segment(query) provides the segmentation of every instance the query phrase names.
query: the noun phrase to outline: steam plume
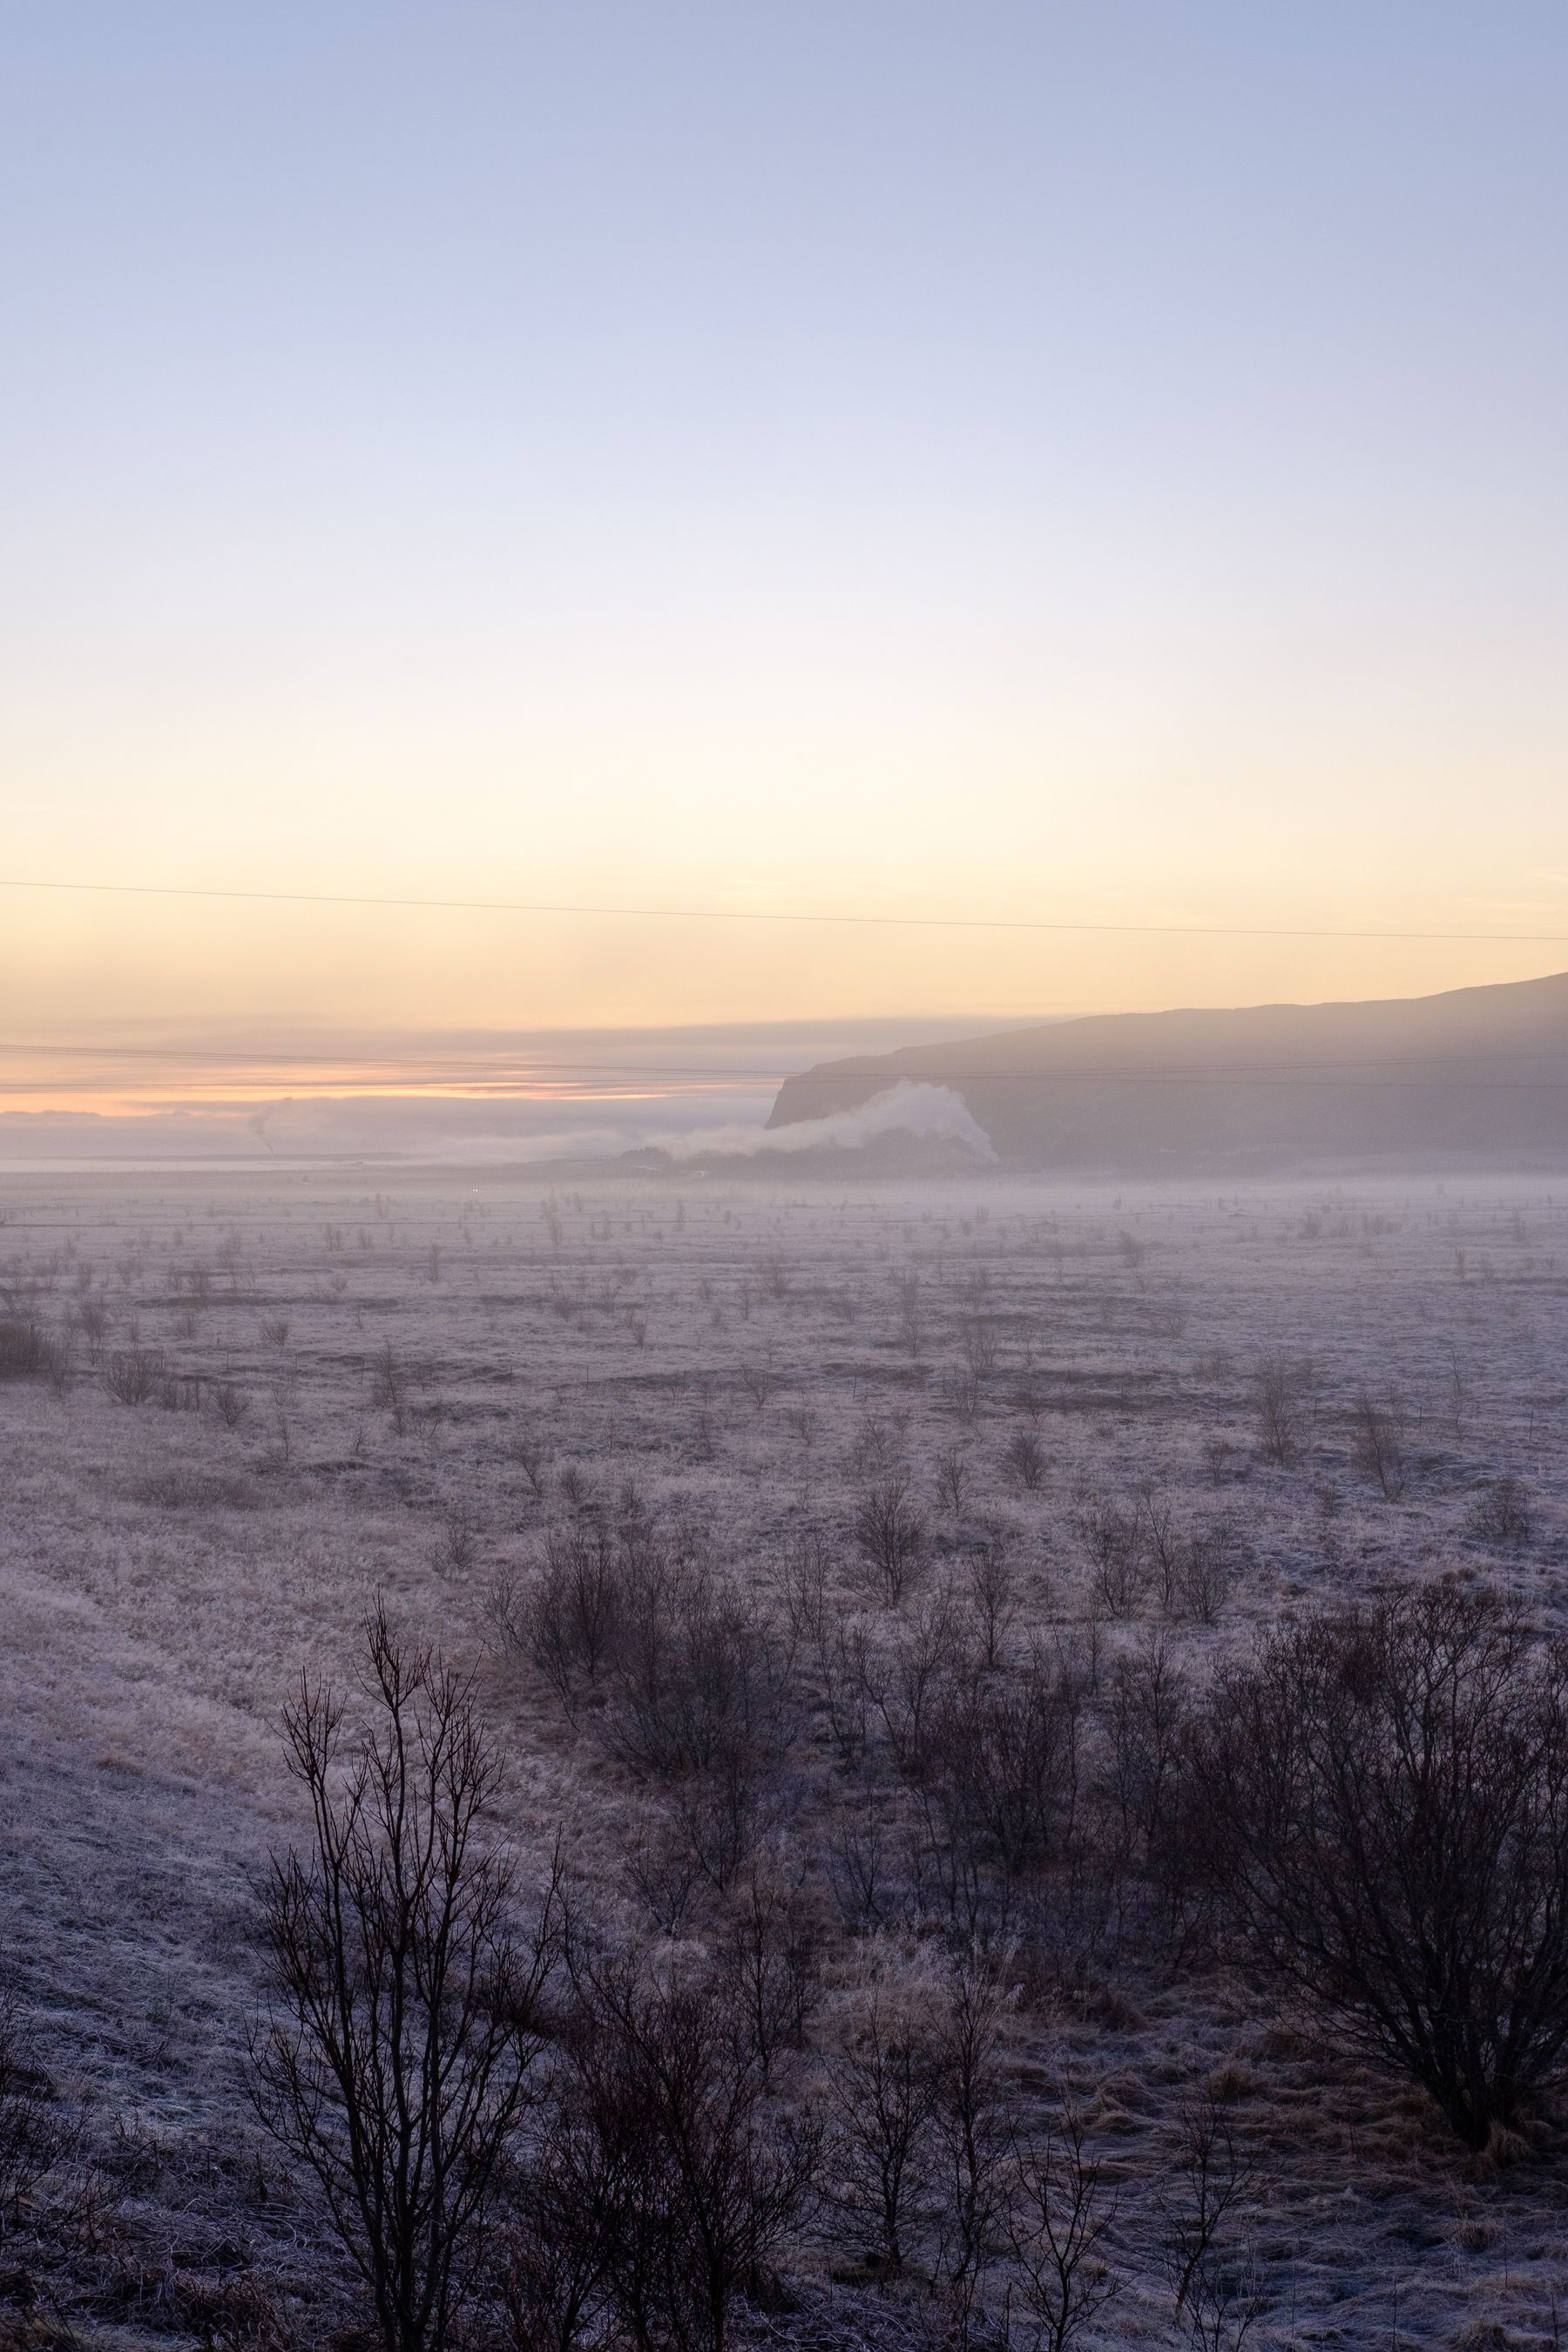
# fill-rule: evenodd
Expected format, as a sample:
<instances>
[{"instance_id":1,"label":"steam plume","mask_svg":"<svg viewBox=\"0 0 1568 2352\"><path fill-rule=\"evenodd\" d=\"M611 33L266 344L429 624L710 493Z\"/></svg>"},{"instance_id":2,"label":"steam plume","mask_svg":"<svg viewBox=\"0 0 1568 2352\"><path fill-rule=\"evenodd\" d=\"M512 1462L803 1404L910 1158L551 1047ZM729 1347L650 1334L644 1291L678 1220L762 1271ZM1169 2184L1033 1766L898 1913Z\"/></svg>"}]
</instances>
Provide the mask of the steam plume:
<instances>
[{"instance_id":1,"label":"steam plume","mask_svg":"<svg viewBox=\"0 0 1568 2352\"><path fill-rule=\"evenodd\" d=\"M769 1129L735 1125L657 1138L657 1147L676 1160L712 1155L752 1157L767 1154L794 1154L824 1149L855 1150L889 1134L906 1134L921 1139L956 1142L987 1162L997 1157L984 1129L975 1120L960 1095L947 1087L929 1083L903 1081L858 1108Z\"/></svg>"}]
</instances>

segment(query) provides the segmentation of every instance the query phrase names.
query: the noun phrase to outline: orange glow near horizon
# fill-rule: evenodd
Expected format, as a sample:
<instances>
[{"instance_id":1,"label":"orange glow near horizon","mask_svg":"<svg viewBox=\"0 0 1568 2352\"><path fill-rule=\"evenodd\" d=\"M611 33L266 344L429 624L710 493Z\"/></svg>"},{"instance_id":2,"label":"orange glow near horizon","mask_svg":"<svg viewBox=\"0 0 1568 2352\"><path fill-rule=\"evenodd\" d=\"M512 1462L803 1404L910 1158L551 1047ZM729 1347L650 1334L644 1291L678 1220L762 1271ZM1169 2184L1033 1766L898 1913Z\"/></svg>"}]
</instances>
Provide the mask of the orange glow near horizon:
<instances>
[{"instance_id":1,"label":"orange glow near horizon","mask_svg":"<svg viewBox=\"0 0 1568 2352\"><path fill-rule=\"evenodd\" d=\"M962 1031L1091 1013L1424 994L1568 966L1566 361L1558 312L1563 28L1549 12L1173 9L620 7L479 11L459 37L433 11L141 10L79 8L10 12L8 362L0 386L7 560L0 583L0 1081L12 1106L85 1102L80 1080L4 1049L184 1029L257 1047L281 1038L398 1035L397 1090L450 1085L418 1057L431 1035L936 1020ZM222 1066L170 1061L94 1098L209 1103ZM335 905L91 894L85 885L337 897ZM355 898L648 909L630 916L355 905ZM1131 927L1121 931L892 929L913 918ZM342 1083L373 1086L373 1044Z\"/></svg>"}]
</instances>

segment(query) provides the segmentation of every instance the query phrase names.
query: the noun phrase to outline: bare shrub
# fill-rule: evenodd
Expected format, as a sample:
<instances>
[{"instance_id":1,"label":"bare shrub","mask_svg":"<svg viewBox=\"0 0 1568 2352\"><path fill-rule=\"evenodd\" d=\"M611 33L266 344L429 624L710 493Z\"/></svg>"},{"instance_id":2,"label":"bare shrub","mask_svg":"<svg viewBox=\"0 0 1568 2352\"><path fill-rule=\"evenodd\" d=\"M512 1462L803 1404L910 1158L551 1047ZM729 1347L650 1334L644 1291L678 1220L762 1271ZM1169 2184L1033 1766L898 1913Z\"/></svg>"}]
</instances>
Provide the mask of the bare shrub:
<instances>
[{"instance_id":1,"label":"bare shrub","mask_svg":"<svg viewBox=\"0 0 1568 2352\"><path fill-rule=\"evenodd\" d=\"M961 1322L958 1334L961 1352L966 1370L977 1383L995 1371L999 1352L1000 1339L996 1323L991 1316L982 1313L967 1315Z\"/></svg>"},{"instance_id":2,"label":"bare shrub","mask_svg":"<svg viewBox=\"0 0 1568 2352\"><path fill-rule=\"evenodd\" d=\"M963 2324L969 2321L978 2307L985 2279L1000 2247L1009 2203L1012 2086L1006 2071L1004 2030L1013 1998L994 1966L973 1950L954 1964L942 1988L935 2033L935 2091L932 2117L939 2195L937 2273Z\"/></svg>"},{"instance_id":3,"label":"bare shrub","mask_svg":"<svg viewBox=\"0 0 1568 2352\"><path fill-rule=\"evenodd\" d=\"M276 1316L262 1318L259 1327L260 1336L264 1345L280 1349L287 1345L290 1328L288 1317Z\"/></svg>"},{"instance_id":4,"label":"bare shrub","mask_svg":"<svg viewBox=\"0 0 1568 2352\"><path fill-rule=\"evenodd\" d=\"M911 1499L909 1480L900 1473L873 1483L863 1493L855 1511L852 1535L860 1552L873 1572L886 1604L896 1607L903 1599L922 1554L926 1530L924 1518Z\"/></svg>"},{"instance_id":5,"label":"bare shrub","mask_svg":"<svg viewBox=\"0 0 1568 2352\"><path fill-rule=\"evenodd\" d=\"M371 1406L388 1412L397 1434L402 1434L407 1412L412 1400L413 1381L410 1370L391 1342L387 1340L378 1351L373 1363L370 1393Z\"/></svg>"},{"instance_id":6,"label":"bare shrub","mask_svg":"<svg viewBox=\"0 0 1568 2352\"><path fill-rule=\"evenodd\" d=\"M1471 1507L1467 1522L1471 1532L1484 1541L1500 1546L1511 1546L1528 1541L1533 1528L1533 1512L1529 1490L1522 1480L1510 1474L1487 1485Z\"/></svg>"},{"instance_id":7,"label":"bare shrub","mask_svg":"<svg viewBox=\"0 0 1568 2352\"><path fill-rule=\"evenodd\" d=\"M799 1871L787 1870L777 1853L766 1858L752 1856L734 1882L713 1938L715 1967L738 2020L742 2020L764 2075L770 2078L782 2053L802 2049L809 2021L820 1998L819 1965L824 1933L817 1906L807 1892Z\"/></svg>"},{"instance_id":8,"label":"bare shrub","mask_svg":"<svg viewBox=\"0 0 1568 2352\"><path fill-rule=\"evenodd\" d=\"M36 1322L10 1317L0 1318L0 1381L24 1381L47 1378L51 1356L51 1344L43 1328Z\"/></svg>"},{"instance_id":9,"label":"bare shrub","mask_svg":"<svg viewBox=\"0 0 1568 2352\"><path fill-rule=\"evenodd\" d=\"M574 2130L576 2195L563 2214L574 2239L585 2232L595 2251L601 2288L624 2339L636 2347L668 2347L678 2352L723 2352L737 2299L764 2274L770 2257L808 2201L820 2137L812 2115L776 2097L743 2022L720 1983L700 1972L656 1971L622 1958L576 1954L572 1959L575 2001L562 2032L573 2074L564 2095Z\"/></svg>"},{"instance_id":10,"label":"bare shrub","mask_svg":"<svg viewBox=\"0 0 1568 2352\"><path fill-rule=\"evenodd\" d=\"M14 1987L0 1981L0 2243L9 2227L18 2223L34 2189L75 2150L80 2135L58 2101L53 2085L40 2063L37 2043L20 1996Z\"/></svg>"},{"instance_id":11,"label":"bare shrub","mask_svg":"<svg viewBox=\"0 0 1568 2352\"><path fill-rule=\"evenodd\" d=\"M1134 1615L1150 1589L1151 1570L1142 1520L1138 1511L1121 1511L1113 1505L1101 1501L1090 1505L1079 1516L1079 1530L1094 1568L1094 1590L1107 1614L1119 1620Z\"/></svg>"},{"instance_id":12,"label":"bare shrub","mask_svg":"<svg viewBox=\"0 0 1568 2352\"><path fill-rule=\"evenodd\" d=\"M545 1903L530 1948L520 1948L510 1931L513 1882L506 1859L483 1843L480 1822L498 1789L500 1759L474 1710L471 1685L426 1651L402 1645L379 1605L366 1625L368 1727L350 1738L342 1696L306 1683L284 1717L290 1769L308 1794L314 1820L313 1853L275 1858L262 1904L277 1995L271 2018L253 2037L250 2084L261 2120L314 2174L336 2232L369 2290L385 2352L437 2352L470 2284L469 2263L500 2161L520 2116L538 2046L533 2025L552 1950L553 1901Z\"/></svg>"},{"instance_id":13,"label":"bare shrub","mask_svg":"<svg viewBox=\"0 0 1568 2352\"><path fill-rule=\"evenodd\" d=\"M578 1521L567 1529L551 1530L543 1568L530 1586L521 1586L511 1574L499 1579L490 1594L490 1614L504 1643L530 1658L546 1676L570 1713L574 1710L582 1685L597 1682L626 1608L626 1586L633 1569L624 1536L617 1538L605 1526Z\"/></svg>"},{"instance_id":14,"label":"bare shrub","mask_svg":"<svg viewBox=\"0 0 1568 2352\"><path fill-rule=\"evenodd\" d=\"M858 1675L863 1694L877 1710L899 1769L909 1776L918 1773L935 1710L945 1694L959 1660L952 1588L944 1585L925 1597L894 1644L877 1653L864 1638L854 1642L847 1662Z\"/></svg>"},{"instance_id":15,"label":"bare shrub","mask_svg":"<svg viewBox=\"0 0 1568 2352\"><path fill-rule=\"evenodd\" d=\"M1121 2285L1101 2250L1115 2219L1117 2200L1100 2163L1088 2152L1082 2121L1075 2109L1064 2103L1058 2120L1039 2137L1017 2146L1014 2157L1016 2180L1008 2246L1018 2273L1015 2301L1031 2325L1037 2352L1069 2352L1113 2297Z\"/></svg>"},{"instance_id":16,"label":"bare shrub","mask_svg":"<svg viewBox=\"0 0 1568 2352\"><path fill-rule=\"evenodd\" d=\"M901 2269L911 2236L931 2210L933 2156L932 2137L941 2070L934 2021L927 1988L889 1979L863 1986L839 2021L838 2046L828 2072L830 2200L872 2269L893 2273Z\"/></svg>"},{"instance_id":17,"label":"bare shrub","mask_svg":"<svg viewBox=\"0 0 1568 2352\"><path fill-rule=\"evenodd\" d=\"M869 1710L875 1702L868 1667L868 1644L865 1624L856 1621L826 1621L814 1644L823 1715L838 1769L845 1773L858 1769L864 1761L869 1736Z\"/></svg>"},{"instance_id":18,"label":"bare shrub","mask_svg":"<svg viewBox=\"0 0 1568 2352\"><path fill-rule=\"evenodd\" d=\"M1150 1568L1158 1589L1161 1604L1168 1615L1174 1612L1183 1555L1182 1542L1171 1507L1150 1485L1145 1485L1140 1492L1138 1507L1142 1518Z\"/></svg>"},{"instance_id":19,"label":"bare shrub","mask_svg":"<svg viewBox=\"0 0 1568 2352\"><path fill-rule=\"evenodd\" d=\"M467 1577L474 1569L479 1550L479 1530L473 1516L460 1505L447 1513L431 1556L431 1562L437 1573L444 1577Z\"/></svg>"},{"instance_id":20,"label":"bare shrub","mask_svg":"<svg viewBox=\"0 0 1568 2352\"><path fill-rule=\"evenodd\" d=\"M231 1381L224 1380L214 1383L211 1391L214 1412L223 1426L230 1430L238 1430L249 1415L251 1402L247 1394Z\"/></svg>"},{"instance_id":21,"label":"bare shrub","mask_svg":"<svg viewBox=\"0 0 1568 2352\"><path fill-rule=\"evenodd\" d=\"M626 1595L611 1648L609 1687L599 1731L610 1751L640 1777L660 1779L758 1765L773 1755L786 1691L782 1658L768 1625L707 1571L654 1556L645 1559Z\"/></svg>"},{"instance_id":22,"label":"bare shrub","mask_svg":"<svg viewBox=\"0 0 1568 2352\"><path fill-rule=\"evenodd\" d=\"M639 1887L658 1913L668 1912L668 1883L695 1872L722 1891L758 1842L781 1818L790 1798L784 1765L791 1727L790 1688L784 1653L769 1622L705 1567L675 1552L644 1514L634 1510L613 1533L595 1518L552 1533L542 1571L528 1585L505 1576L490 1590L489 1614L504 1644L525 1654L545 1674L574 1719L585 1706L595 1737L618 1763L659 1791L656 1829L636 1852Z\"/></svg>"},{"instance_id":23,"label":"bare shrub","mask_svg":"<svg viewBox=\"0 0 1568 2352\"><path fill-rule=\"evenodd\" d=\"M87 1340L90 1358L96 1364L111 1320L106 1304L100 1298L85 1297L78 1311L78 1319L83 1337Z\"/></svg>"},{"instance_id":24,"label":"bare shrub","mask_svg":"<svg viewBox=\"0 0 1568 2352\"><path fill-rule=\"evenodd\" d=\"M794 1639L819 1649L837 1620L837 1611L832 1585L832 1558L826 1541L819 1532L810 1531L790 1549L781 1567L780 1588L789 1631Z\"/></svg>"},{"instance_id":25,"label":"bare shrub","mask_svg":"<svg viewBox=\"0 0 1568 2352\"><path fill-rule=\"evenodd\" d=\"M1291 1467L1299 1459L1306 1443L1309 1409L1310 1369L1302 1363L1275 1352L1262 1359L1253 1373L1252 1389L1259 1452L1265 1461L1279 1467Z\"/></svg>"},{"instance_id":26,"label":"bare shrub","mask_svg":"<svg viewBox=\"0 0 1568 2352\"><path fill-rule=\"evenodd\" d=\"M623 1861L626 1883L661 1934L673 1938L685 1934L692 1909L709 1875L689 1838L685 1837L658 1811L635 1822L624 1843Z\"/></svg>"},{"instance_id":27,"label":"bare shrub","mask_svg":"<svg viewBox=\"0 0 1568 2352\"><path fill-rule=\"evenodd\" d=\"M968 1592L979 1641L981 1659L987 1670L994 1672L1001 1666L1007 1638L1019 1614L1019 1598L1005 1544L998 1532L984 1543L969 1562Z\"/></svg>"},{"instance_id":28,"label":"bare shrub","mask_svg":"<svg viewBox=\"0 0 1568 2352\"><path fill-rule=\"evenodd\" d=\"M1236 2227L1245 2211L1252 2173L1215 2099L1206 2097L1187 2103L1177 2123L1169 2185L1162 2196L1163 2264L1173 2290L1175 2316L1202 2352L1237 2352L1264 2310L1254 2265L1237 2243Z\"/></svg>"},{"instance_id":29,"label":"bare shrub","mask_svg":"<svg viewBox=\"0 0 1568 2352\"><path fill-rule=\"evenodd\" d=\"M963 1514L972 1481L972 1475L967 1455L962 1448L952 1447L946 1450L938 1461L935 1484L939 1505L952 1519L958 1519Z\"/></svg>"},{"instance_id":30,"label":"bare shrub","mask_svg":"<svg viewBox=\"0 0 1568 2352\"><path fill-rule=\"evenodd\" d=\"M1373 2056L1424 2086L1465 2144L1479 2148L1495 2125L1511 2126L1560 2069L1568 2042L1568 1648L1539 1640L1497 1601L1437 1585L1363 1610L1323 1614L1273 1639L1257 1661L1224 1675L1195 1748L1194 1788L1226 1904L1249 1950L1279 1979L1309 1995Z\"/></svg>"},{"instance_id":31,"label":"bare shrub","mask_svg":"<svg viewBox=\"0 0 1568 2352\"><path fill-rule=\"evenodd\" d=\"M781 1769L782 1758L763 1741L731 1738L702 1765L669 1782L660 1801L671 1867L691 1869L693 1888L700 1882L721 1895L728 1895L761 1844L781 1832L791 1809L794 1791Z\"/></svg>"},{"instance_id":32,"label":"bare shrub","mask_svg":"<svg viewBox=\"0 0 1568 2352\"><path fill-rule=\"evenodd\" d=\"M760 1412L780 1386L780 1377L772 1366L763 1362L752 1362L741 1367L738 1375L740 1384L756 1410Z\"/></svg>"},{"instance_id":33,"label":"bare shrub","mask_svg":"<svg viewBox=\"0 0 1568 2352\"><path fill-rule=\"evenodd\" d=\"M1047 1457L1039 1438L1032 1428L1026 1428L1015 1433L1007 1447L1005 1458L1010 1474L1020 1486L1028 1492L1036 1492L1045 1484Z\"/></svg>"},{"instance_id":34,"label":"bare shrub","mask_svg":"<svg viewBox=\"0 0 1568 2352\"><path fill-rule=\"evenodd\" d=\"M128 1406L139 1406L155 1397L164 1378L164 1360L161 1350L142 1345L110 1353L102 1369L102 1382L109 1394L118 1402Z\"/></svg>"},{"instance_id":35,"label":"bare shrub","mask_svg":"<svg viewBox=\"0 0 1568 2352\"><path fill-rule=\"evenodd\" d=\"M1405 1413L1397 1399L1378 1399L1366 1391L1357 1395L1352 1407L1352 1455L1357 1470L1376 1483L1384 1500L1394 1501L1403 1495L1407 1480Z\"/></svg>"},{"instance_id":36,"label":"bare shrub","mask_svg":"<svg viewBox=\"0 0 1568 2352\"><path fill-rule=\"evenodd\" d=\"M1103 1712L1109 1748L1109 1791L1119 1830L1118 1844L1122 1859L1142 1869L1163 1845L1171 1813L1179 1801L1179 1774L1189 1707L1187 1686L1162 1636L1156 1635L1112 1663Z\"/></svg>"},{"instance_id":37,"label":"bare shrub","mask_svg":"<svg viewBox=\"0 0 1568 2352\"><path fill-rule=\"evenodd\" d=\"M1222 1517L1192 1532L1182 1545L1176 1587L1177 1612L1208 1626L1219 1622L1247 1558L1247 1548L1234 1520Z\"/></svg>"},{"instance_id":38,"label":"bare shrub","mask_svg":"<svg viewBox=\"0 0 1568 2352\"><path fill-rule=\"evenodd\" d=\"M542 1501L545 1498L548 1456L545 1447L534 1433L520 1428L513 1433L509 1449L511 1459L522 1473L534 1500Z\"/></svg>"},{"instance_id":39,"label":"bare shrub","mask_svg":"<svg viewBox=\"0 0 1568 2352\"><path fill-rule=\"evenodd\" d=\"M945 1839L967 1849L973 1858L1012 1878L1038 1873L1065 1851L1073 1834L1079 1780L1081 1694L1074 1678L1056 1662L1037 1654L1017 1673L992 1675L972 1671L951 1676L932 1705L913 1762L913 1777L935 1802Z\"/></svg>"},{"instance_id":40,"label":"bare shrub","mask_svg":"<svg viewBox=\"0 0 1568 2352\"><path fill-rule=\"evenodd\" d=\"M558 2097L525 2163L509 2170L499 2189L489 2268L500 2314L501 2340L514 2352L575 2352L591 2340L607 2315L606 2271L612 2211L611 2184L588 2122L571 2102Z\"/></svg>"}]
</instances>

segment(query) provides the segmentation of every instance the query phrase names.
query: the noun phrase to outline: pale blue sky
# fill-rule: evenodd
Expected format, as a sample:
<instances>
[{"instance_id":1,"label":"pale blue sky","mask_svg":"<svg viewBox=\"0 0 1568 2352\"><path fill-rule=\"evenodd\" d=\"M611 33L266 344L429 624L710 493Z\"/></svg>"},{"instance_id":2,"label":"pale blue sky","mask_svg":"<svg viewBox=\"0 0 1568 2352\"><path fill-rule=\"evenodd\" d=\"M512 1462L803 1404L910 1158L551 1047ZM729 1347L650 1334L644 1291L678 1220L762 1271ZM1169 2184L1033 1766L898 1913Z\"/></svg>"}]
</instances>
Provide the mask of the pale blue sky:
<instances>
[{"instance_id":1,"label":"pale blue sky","mask_svg":"<svg viewBox=\"0 0 1568 2352\"><path fill-rule=\"evenodd\" d=\"M8 0L0 8L4 772L10 864L42 874L688 900L1568 929L1566 13L1558 5L987 5L989 0L437 6ZM1118 958L840 940L805 979L797 944L421 943L358 949L226 916L225 1013L314 1004L361 1020L412 971L441 1019L573 1021L1038 1010L1509 977L1568 957L1209 961L1125 948ZM6 982L89 1018L95 995L165 1014L214 981L184 915L93 917L12 903Z\"/></svg>"}]
</instances>

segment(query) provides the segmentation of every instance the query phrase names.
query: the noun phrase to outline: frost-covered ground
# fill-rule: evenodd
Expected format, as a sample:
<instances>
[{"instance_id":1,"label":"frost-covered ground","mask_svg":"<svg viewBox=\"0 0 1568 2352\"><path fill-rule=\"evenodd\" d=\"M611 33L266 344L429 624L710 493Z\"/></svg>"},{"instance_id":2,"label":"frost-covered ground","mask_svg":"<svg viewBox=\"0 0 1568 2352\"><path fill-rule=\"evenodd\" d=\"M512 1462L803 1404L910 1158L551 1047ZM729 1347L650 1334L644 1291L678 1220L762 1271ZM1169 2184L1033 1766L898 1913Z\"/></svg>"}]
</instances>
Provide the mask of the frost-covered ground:
<instances>
[{"instance_id":1,"label":"frost-covered ground","mask_svg":"<svg viewBox=\"0 0 1568 2352\"><path fill-rule=\"evenodd\" d=\"M1450 1571L1505 1587L1544 1625L1568 1627L1568 1189L1523 1179L1089 1192L980 1175L963 1188L669 1176L551 1191L542 1177L279 1172L276 1177L0 1176L0 1313L38 1321L69 1354L60 1378L0 1383L0 1945L40 2021L47 2068L89 2132L59 2204L58 2288L88 2341L200 2338L204 2309L237 2333L247 2278L280 2280L302 2342L328 2342L340 2273L244 2101L240 2062L258 1987L247 1881L298 1823L276 1718L299 1675L350 1673L366 1601L379 1588L400 1622L471 1662L513 1758L510 1828L529 1851L563 1826L586 1882L618 1886L642 1797L492 1633L497 1581L531 1571L550 1527L631 1510L671 1529L774 1610L810 1562L834 1623L919 1622L988 1546L1009 1562L1009 1639L1071 1641L1094 1673L1157 1639L1192 1678L1291 1611ZM1175 2119L1194 2092L1215 2091L1250 2167L1245 2242L1270 2305L1252 2342L1553 2343L1568 2297L1568 2153L1549 2121L1510 2165L1465 2158L1425 2107L1246 1989L1148 1961L1104 1922L1050 1973L1035 1967L1007 2029L1020 2098L1069 2082L1120 2188L1110 2341L1173 2341L1158 2243ZM898 1612L880 1607L858 1563L850 1524L867 1486L902 1476L924 1528L922 1564ZM1153 1536L1119 1554L1115 1517L1208 1541L1221 1566L1202 1605L1163 1580ZM1286 1461L1268 1461L1259 1369L1271 1364ZM1373 1403L1390 1448L1380 1478L1355 1409ZM826 2238L800 2250L801 2276L829 2280L837 2259ZM918 1930L897 1917L878 1924L914 1966Z\"/></svg>"}]
</instances>

